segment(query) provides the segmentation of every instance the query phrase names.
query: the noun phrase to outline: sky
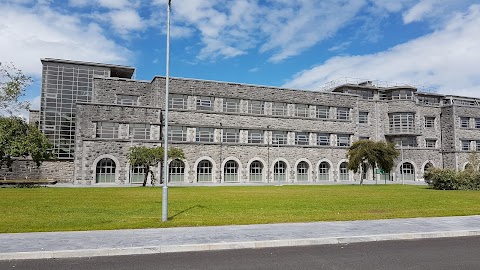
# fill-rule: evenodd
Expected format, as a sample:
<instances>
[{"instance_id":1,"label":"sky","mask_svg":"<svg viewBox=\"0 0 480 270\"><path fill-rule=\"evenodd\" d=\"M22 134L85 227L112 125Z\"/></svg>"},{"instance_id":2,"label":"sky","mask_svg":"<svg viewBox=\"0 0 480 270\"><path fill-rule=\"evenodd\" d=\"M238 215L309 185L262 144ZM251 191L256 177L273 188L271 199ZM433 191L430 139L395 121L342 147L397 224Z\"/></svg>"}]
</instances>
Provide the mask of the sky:
<instances>
[{"instance_id":1,"label":"sky","mask_svg":"<svg viewBox=\"0 0 480 270\"><path fill-rule=\"evenodd\" d=\"M170 76L242 83L318 91L331 81L342 81L348 78L414 85L423 90L446 94L480 97L480 0L172 0L171 33ZM39 107L41 83L41 58L55 58L136 66L136 80L150 80L156 75L165 76L167 0L0 0L0 62L12 62L36 81L28 88L25 99L31 101L34 109Z\"/></svg>"}]
</instances>

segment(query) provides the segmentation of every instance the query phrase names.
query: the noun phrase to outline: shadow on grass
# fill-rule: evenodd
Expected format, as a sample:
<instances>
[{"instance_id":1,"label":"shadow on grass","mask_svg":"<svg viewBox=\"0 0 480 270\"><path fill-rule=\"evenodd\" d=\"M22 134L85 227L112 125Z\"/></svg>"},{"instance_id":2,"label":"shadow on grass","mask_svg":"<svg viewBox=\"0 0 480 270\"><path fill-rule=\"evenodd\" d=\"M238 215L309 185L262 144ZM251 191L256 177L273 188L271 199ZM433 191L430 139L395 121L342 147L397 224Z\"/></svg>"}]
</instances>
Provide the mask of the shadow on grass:
<instances>
[{"instance_id":1,"label":"shadow on grass","mask_svg":"<svg viewBox=\"0 0 480 270\"><path fill-rule=\"evenodd\" d=\"M201 205L195 205L180 211L169 217L168 219L172 220L176 218L178 216L186 212L196 208L205 208L205 206Z\"/></svg>"}]
</instances>

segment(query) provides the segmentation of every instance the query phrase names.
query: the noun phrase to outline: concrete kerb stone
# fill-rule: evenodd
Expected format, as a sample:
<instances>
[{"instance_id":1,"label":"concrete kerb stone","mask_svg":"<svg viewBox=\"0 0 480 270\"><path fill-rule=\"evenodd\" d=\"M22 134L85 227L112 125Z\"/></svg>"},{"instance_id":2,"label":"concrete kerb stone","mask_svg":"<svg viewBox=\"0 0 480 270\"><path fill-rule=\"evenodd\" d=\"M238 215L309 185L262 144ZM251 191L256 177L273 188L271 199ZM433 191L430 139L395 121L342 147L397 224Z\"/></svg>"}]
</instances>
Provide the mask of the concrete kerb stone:
<instances>
[{"instance_id":1,"label":"concrete kerb stone","mask_svg":"<svg viewBox=\"0 0 480 270\"><path fill-rule=\"evenodd\" d=\"M280 247L343 244L366 242L388 241L397 240L406 240L436 238L460 237L465 236L480 236L480 230L463 230L459 231L446 231L414 233L391 234L344 237L331 237L323 238L301 239L271 240L244 242L220 243L193 244L189 245L155 246L145 247L110 248L52 251L24 252L4 253L0 254L0 260L48 259L61 258L78 258L87 257L110 256L135 255L168 253L206 251L241 249L250 249Z\"/></svg>"}]
</instances>

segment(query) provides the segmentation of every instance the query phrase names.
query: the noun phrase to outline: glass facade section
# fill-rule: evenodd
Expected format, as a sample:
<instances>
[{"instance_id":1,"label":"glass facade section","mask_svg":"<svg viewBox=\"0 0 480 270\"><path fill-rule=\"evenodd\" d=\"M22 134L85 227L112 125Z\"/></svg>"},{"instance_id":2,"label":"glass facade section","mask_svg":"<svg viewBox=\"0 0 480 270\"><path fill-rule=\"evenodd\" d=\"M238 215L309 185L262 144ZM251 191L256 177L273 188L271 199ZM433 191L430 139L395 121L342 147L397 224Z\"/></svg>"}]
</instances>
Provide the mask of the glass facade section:
<instances>
[{"instance_id":1,"label":"glass facade section","mask_svg":"<svg viewBox=\"0 0 480 270\"><path fill-rule=\"evenodd\" d=\"M75 104L78 102L92 102L92 86L94 77L110 77L110 69L106 67L82 65L52 62L43 62L41 107L40 112L40 129L54 146L52 150L58 159L73 159L74 155L75 141L75 133L76 109Z\"/></svg>"},{"instance_id":2,"label":"glass facade section","mask_svg":"<svg viewBox=\"0 0 480 270\"><path fill-rule=\"evenodd\" d=\"M414 133L415 131L415 118L414 113L406 112L404 113L395 113L389 114L389 132L392 133Z\"/></svg>"}]
</instances>

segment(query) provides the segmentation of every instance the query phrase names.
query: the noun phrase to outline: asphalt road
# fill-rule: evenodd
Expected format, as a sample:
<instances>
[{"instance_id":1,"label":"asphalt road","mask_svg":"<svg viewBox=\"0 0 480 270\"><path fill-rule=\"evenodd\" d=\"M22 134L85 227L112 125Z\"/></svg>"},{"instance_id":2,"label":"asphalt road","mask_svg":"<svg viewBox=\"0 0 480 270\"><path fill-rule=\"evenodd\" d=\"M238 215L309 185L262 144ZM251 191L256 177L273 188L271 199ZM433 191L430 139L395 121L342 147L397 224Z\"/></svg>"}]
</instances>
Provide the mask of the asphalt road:
<instances>
[{"instance_id":1,"label":"asphalt road","mask_svg":"<svg viewBox=\"0 0 480 270\"><path fill-rule=\"evenodd\" d=\"M195 269L221 270L230 269L273 269L277 270L290 269L339 269L343 270L352 269L386 269L391 270L422 269L447 270L460 269L480 269L480 237L460 237L458 238L426 239L420 240L375 242L340 245L254 249L202 252L177 253L165 254L86 258L13 261L0 261L0 269L43 270L84 270L97 269L108 270L159 269L180 270Z\"/></svg>"}]
</instances>

